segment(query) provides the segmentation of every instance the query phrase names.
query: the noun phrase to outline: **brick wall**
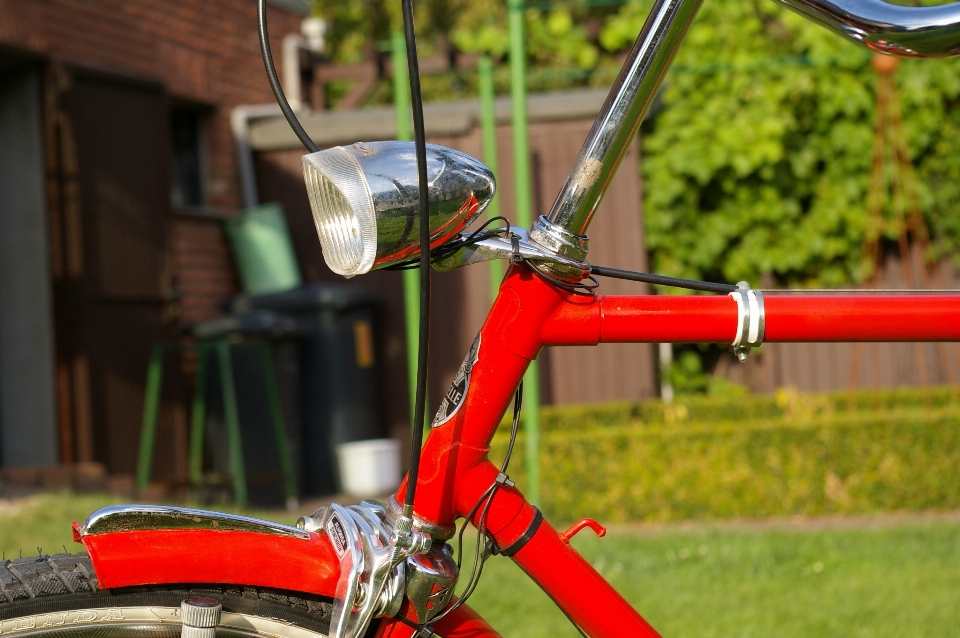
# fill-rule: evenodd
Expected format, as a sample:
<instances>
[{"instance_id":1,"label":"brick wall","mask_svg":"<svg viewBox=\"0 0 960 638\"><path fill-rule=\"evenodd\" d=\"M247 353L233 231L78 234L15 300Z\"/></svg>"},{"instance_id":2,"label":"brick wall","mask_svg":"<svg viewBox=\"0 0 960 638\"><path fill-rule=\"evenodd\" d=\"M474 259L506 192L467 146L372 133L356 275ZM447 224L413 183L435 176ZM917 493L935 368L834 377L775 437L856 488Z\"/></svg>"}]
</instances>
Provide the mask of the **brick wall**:
<instances>
[{"instance_id":1,"label":"brick wall","mask_svg":"<svg viewBox=\"0 0 960 638\"><path fill-rule=\"evenodd\" d=\"M229 213L242 205L234 143L229 124L230 110L237 105L273 102L259 53L255 0L183 0L155 2L144 0L0 0L0 48L36 54L45 58L49 65L95 71L162 84L171 99L210 107L204 130L207 155L205 193L207 207ZM232 264L218 219L175 219L171 227L183 324L218 315L221 301L238 290ZM267 9L272 44L278 61L283 35L299 31L300 14L273 5Z\"/></svg>"},{"instance_id":2,"label":"brick wall","mask_svg":"<svg viewBox=\"0 0 960 638\"><path fill-rule=\"evenodd\" d=\"M60 461L101 462L111 474L130 474L134 468L149 351L156 340L176 338L181 327L220 315L222 302L237 292L239 285L220 219L242 207L242 197L230 116L234 106L274 102L259 54L255 0L0 0L0 65L32 59L43 80L52 287L55 322L57 408L61 441ZM204 206L188 215L171 209L165 171L171 161L172 139L167 130L170 107L194 107L202 115ZM189 375L178 375L168 356L158 423L159 445L154 465L154 478L181 482L186 470L185 452ZM100 290L99 263L105 275L164 282L151 299L118 295L106 299ZM301 14L278 6L282 0L267 0L271 39L278 61L283 36L299 30ZM100 184L118 185L127 198L106 200ZM189 373L193 360L185 356L179 370ZM102 239L106 237L121 237L106 249ZM149 255L135 239L147 240Z\"/></svg>"}]
</instances>

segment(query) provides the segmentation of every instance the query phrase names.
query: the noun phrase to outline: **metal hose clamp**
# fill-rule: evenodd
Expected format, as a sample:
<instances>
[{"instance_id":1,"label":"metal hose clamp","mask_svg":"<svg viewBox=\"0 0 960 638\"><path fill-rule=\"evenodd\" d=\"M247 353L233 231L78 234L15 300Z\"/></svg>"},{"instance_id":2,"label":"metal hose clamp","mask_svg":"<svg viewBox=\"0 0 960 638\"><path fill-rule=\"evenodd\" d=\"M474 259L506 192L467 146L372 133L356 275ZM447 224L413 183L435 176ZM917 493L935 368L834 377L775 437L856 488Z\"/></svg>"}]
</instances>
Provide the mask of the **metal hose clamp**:
<instances>
[{"instance_id":1,"label":"metal hose clamp","mask_svg":"<svg viewBox=\"0 0 960 638\"><path fill-rule=\"evenodd\" d=\"M732 345L735 354L740 362L745 362L751 348L759 347L763 343L765 328L765 313L763 297L761 291L751 289L749 283L741 280L737 285L738 290L729 294L736 301L738 313L738 321L735 339L733 340Z\"/></svg>"}]
</instances>

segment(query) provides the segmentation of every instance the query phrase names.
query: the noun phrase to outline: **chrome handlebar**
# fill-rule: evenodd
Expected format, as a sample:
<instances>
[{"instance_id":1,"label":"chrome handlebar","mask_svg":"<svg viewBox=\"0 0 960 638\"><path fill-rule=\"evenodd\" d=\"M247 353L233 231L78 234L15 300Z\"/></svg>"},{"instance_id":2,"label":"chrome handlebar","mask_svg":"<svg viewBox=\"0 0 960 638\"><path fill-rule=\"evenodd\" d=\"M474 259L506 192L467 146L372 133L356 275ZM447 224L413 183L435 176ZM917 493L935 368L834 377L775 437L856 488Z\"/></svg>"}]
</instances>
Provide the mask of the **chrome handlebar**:
<instances>
[{"instance_id":1,"label":"chrome handlebar","mask_svg":"<svg viewBox=\"0 0 960 638\"><path fill-rule=\"evenodd\" d=\"M623 66L557 198L544 221L556 229L584 237L590 221L653 99L672 59L703 0L657 0ZM916 57L950 56L960 53L960 2L941 6L915 7L892 5L880 0L776 0L812 20L874 50L901 56Z\"/></svg>"},{"instance_id":2,"label":"chrome handlebar","mask_svg":"<svg viewBox=\"0 0 960 638\"><path fill-rule=\"evenodd\" d=\"M807 18L873 50L903 57L916 57L920 58L953 56L960 53L960 2L944 5L920 7L895 5L879 0L775 0Z\"/></svg>"}]
</instances>

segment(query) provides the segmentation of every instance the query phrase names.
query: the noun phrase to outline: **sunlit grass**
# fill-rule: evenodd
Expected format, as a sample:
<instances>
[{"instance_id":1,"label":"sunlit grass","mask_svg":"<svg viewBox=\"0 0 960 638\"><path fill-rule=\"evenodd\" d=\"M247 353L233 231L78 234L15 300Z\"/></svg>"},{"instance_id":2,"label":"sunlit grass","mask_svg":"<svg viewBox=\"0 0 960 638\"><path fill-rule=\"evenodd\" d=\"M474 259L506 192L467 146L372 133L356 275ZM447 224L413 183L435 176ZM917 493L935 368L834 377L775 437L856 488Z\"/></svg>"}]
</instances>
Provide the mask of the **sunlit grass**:
<instances>
[{"instance_id":1,"label":"sunlit grass","mask_svg":"<svg viewBox=\"0 0 960 638\"><path fill-rule=\"evenodd\" d=\"M942 521L904 524L870 529L767 530L732 529L672 530L638 533L612 532L602 539L588 538L588 531L574 540L575 547L666 637L835 637L956 636L960 625L960 523ZM508 638L562 638L579 636L550 600L507 558L491 558L471 604ZM585 596L583 605L598 604Z\"/></svg>"},{"instance_id":2,"label":"sunlit grass","mask_svg":"<svg viewBox=\"0 0 960 638\"><path fill-rule=\"evenodd\" d=\"M88 515L100 508L130 501L121 497L108 495L82 495L65 493L39 495L0 503L0 550L7 559L14 559L22 555L36 554L39 547L46 555L65 551L74 552L81 551L82 547L73 542L71 523L84 521ZM297 516L284 512L244 510L243 514L290 524L295 523ZM241 512L237 508L229 506L201 506L206 509L233 512Z\"/></svg>"}]
</instances>

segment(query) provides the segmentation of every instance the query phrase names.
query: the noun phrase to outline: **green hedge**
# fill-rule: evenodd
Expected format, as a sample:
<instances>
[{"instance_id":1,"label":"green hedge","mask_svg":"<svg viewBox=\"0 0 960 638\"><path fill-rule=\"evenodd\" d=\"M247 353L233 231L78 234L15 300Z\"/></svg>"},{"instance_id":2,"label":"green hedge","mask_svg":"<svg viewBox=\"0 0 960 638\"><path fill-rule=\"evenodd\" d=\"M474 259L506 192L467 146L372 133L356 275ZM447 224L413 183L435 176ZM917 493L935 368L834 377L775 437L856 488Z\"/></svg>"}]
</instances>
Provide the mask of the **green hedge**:
<instances>
[{"instance_id":1,"label":"green hedge","mask_svg":"<svg viewBox=\"0 0 960 638\"><path fill-rule=\"evenodd\" d=\"M951 389L930 392L904 391L851 395L843 394L740 399L737 403L701 399L660 407L659 421L653 404L545 409L541 437L541 508L553 520L567 521L589 516L604 522L646 521L826 514L960 508L960 412ZM520 441L509 472L524 488L524 445ZM494 440L493 458L501 459L508 439L504 427ZM686 416L681 419L667 415L678 406L686 406ZM735 418L738 413L765 416Z\"/></svg>"},{"instance_id":2,"label":"green hedge","mask_svg":"<svg viewBox=\"0 0 960 638\"><path fill-rule=\"evenodd\" d=\"M732 398L699 396L682 396L669 405L655 399L638 403L616 403L575 406L548 406L541 409L541 420L546 431L643 424L697 424L708 422L780 418L808 418L834 415L840 413L912 408L929 409L944 408L960 402L960 388L948 387L929 388L902 388L890 390L802 394L791 388L782 388L773 395L762 395Z\"/></svg>"}]
</instances>

